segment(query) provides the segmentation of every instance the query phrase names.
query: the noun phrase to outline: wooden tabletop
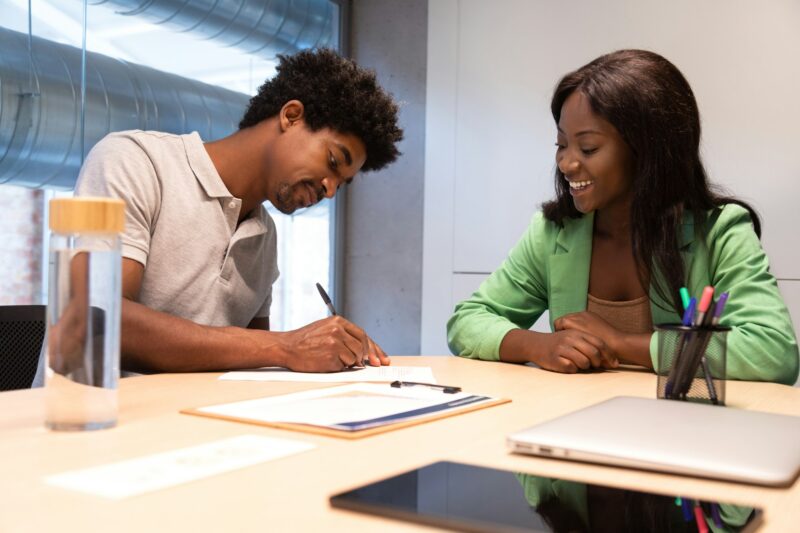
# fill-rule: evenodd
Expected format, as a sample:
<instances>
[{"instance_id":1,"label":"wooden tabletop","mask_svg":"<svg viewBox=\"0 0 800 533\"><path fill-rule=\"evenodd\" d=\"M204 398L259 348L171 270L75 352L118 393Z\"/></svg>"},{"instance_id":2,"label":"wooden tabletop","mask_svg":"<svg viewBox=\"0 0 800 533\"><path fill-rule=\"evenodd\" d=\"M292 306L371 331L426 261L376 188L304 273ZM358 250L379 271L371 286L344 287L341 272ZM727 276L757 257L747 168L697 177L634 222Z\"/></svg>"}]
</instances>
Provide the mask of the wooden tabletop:
<instances>
[{"instance_id":1,"label":"wooden tabletop","mask_svg":"<svg viewBox=\"0 0 800 533\"><path fill-rule=\"evenodd\" d=\"M43 426L44 398L42 389L0 393L0 531L5 533L55 531L65 532L226 531L408 531L421 526L329 508L329 495L439 460L451 460L613 486L761 507L765 515L763 531L795 531L800 513L800 482L785 490L508 454L505 445L506 434L617 395L655 397L656 376L649 372L629 369L592 374L563 375L523 366L467 360L449 356L393 357L394 365L431 366L439 383L462 386L465 391L513 399L511 403L353 441L180 414L180 409L293 392L327 385L314 384L219 381L217 373L167 374L121 379L119 425L111 430L72 433L47 431ZM186 447L244 434L271 436L313 443L317 447L307 452L134 497L116 501L45 485L43 479L50 475ZM727 397L729 406L800 416L800 389L782 385L746 382L728 382ZM643 429L657 421L642 420Z\"/></svg>"}]
</instances>

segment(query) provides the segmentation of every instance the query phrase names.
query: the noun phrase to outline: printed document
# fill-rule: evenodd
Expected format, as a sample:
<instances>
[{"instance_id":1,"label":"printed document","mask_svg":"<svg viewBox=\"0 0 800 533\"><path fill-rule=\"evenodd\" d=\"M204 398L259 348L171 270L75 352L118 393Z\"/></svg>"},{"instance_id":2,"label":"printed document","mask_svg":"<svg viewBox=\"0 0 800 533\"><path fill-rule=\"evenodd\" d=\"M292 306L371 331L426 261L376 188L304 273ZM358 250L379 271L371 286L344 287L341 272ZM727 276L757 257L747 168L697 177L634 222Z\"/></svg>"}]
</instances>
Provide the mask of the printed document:
<instances>
[{"instance_id":1,"label":"printed document","mask_svg":"<svg viewBox=\"0 0 800 533\"><path fill-rule=\"evenodd\" d=\"M161 489L302 452L314 448L312 444L300 441L254 435L242 435L235 437L216 441L196 446L164 452L85 469L54 475L44 479L47 484L112 499L120 499Z\"/></svg>"},{"instance_id":2,"label":"printed document","mask_svg":"<svg viewBox=\"0 0 800 533\"><path fill-rule=\"evenodd\" d=\"M391 424L411 419L428 417L449 411L457 411L465 407L494 402L494 398L466 393L449 394L437 389L421 386L395 388L385 384L354 384L205 407L193 410L199 414L214 415L254 422L302 424L347 431L354 431Z\"/></svg>"}]
</instances>

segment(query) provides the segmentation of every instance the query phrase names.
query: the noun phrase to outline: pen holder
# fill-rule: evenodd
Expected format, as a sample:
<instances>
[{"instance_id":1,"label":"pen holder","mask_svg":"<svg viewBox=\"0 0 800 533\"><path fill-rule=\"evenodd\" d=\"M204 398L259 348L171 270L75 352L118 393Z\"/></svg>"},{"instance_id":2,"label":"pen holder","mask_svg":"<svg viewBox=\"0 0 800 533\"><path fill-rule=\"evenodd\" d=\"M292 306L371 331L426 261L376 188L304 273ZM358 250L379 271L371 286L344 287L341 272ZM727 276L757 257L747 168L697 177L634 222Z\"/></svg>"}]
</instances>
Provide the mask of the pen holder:
<instances>
[{"instance_id":1,"label":"pen holder","mask_svg":"<svg viewBox=\"0 0 800 533\"><path fill-rule=\"evenodd\" d=\"M656 326L658 347L657 358L657 398L662 399L685 400L725 405L726 354L726 337L731 328L723 326L686 326L674 324L662 324Z\"/></svg>"}]
</instances>

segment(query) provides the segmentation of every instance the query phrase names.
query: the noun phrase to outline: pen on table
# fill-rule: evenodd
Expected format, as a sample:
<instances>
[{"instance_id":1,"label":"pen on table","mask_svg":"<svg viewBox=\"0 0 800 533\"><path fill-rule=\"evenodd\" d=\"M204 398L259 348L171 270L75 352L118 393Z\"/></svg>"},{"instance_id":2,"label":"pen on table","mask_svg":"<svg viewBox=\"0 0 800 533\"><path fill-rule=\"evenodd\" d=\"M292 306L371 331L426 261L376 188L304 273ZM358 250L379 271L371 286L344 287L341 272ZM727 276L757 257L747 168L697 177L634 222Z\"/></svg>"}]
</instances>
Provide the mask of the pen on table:
<instances>
[{"instance_id":1,"label":"pen on table","mask_svg":"<svg viewBox=\"0 0 800 533\"><path fill-rule=\"evenodd\" d=\"M395 380L389 385L394 388L400 388L404 386L422 386L437 389L441 389L443 393L453 394L462 391L461 387L453 386L442 385L430 383L416 382Z\"/></svg>"},{"instance_id":2,"label":"pen on table","mask_svg":"<svg viewBox=\"0 0 800 533\"><path fill-rule=\"evenodd\" d=\"M337 316L337 313L332 303L330 298L322 286L318 283L315 284L323 301L333 316Z\"/></svg>"}]
</instances>

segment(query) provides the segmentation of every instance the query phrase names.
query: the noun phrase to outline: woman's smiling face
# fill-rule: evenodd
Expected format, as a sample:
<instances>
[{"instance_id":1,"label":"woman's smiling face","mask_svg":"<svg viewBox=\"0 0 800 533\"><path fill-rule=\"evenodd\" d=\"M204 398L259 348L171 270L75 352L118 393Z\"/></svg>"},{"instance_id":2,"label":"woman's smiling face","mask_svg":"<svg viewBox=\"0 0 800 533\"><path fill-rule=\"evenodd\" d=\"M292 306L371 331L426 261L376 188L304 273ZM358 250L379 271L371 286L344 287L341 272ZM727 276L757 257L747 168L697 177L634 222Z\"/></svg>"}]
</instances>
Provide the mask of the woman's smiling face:
<instances>
[{"instance_id":1,"label":"woman's smiling face","mask_svg":"<svg viewBox=\"0 0 800 533\"><path fill-rule=\"evenodd\" d=\"M569 187L576 209L582 213L586 213L627 203L631 200L633 192L632 186L634 163L632 151L613 125L593 112L588 99L580 90L575 90L563 103L558 125L556 160L559 169L569 183Z\"/></svg>"}]
</instances>

